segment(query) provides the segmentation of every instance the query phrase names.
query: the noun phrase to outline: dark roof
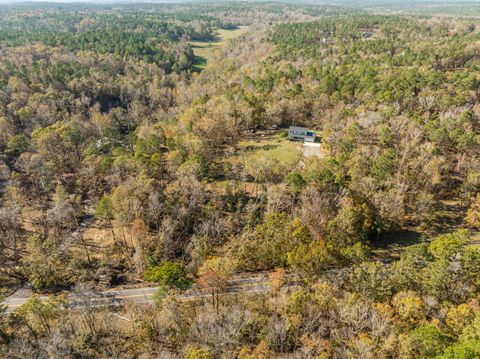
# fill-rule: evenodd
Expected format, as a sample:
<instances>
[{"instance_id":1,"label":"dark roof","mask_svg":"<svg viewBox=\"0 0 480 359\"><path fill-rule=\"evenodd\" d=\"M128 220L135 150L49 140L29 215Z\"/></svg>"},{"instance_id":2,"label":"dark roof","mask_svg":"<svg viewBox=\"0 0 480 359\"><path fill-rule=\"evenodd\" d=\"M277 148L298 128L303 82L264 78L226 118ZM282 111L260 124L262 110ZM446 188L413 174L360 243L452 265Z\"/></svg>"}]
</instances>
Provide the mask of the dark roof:
<instances>
[{"instance_id":1,"label":"dark roof","mask_svg":"<svg viewBox=\"0 0 480 359\"><path fill-rule=\"evenodd\" d=\"M307 132L308 130L309 129L305 127L291 126L289 128L289 132L293 131L298 132Z\"/></svg>"},{"instance_id":2,"label":"dark roof","mask_svg":"<svg viewBox=\"0 0 480 359\"><path fill-rule=\"evenodd\" d=\"M291 138L315 138L316 136L315 132L305 127L290 126L288 133L288 137Z\"/></svg>"}]
</instances>

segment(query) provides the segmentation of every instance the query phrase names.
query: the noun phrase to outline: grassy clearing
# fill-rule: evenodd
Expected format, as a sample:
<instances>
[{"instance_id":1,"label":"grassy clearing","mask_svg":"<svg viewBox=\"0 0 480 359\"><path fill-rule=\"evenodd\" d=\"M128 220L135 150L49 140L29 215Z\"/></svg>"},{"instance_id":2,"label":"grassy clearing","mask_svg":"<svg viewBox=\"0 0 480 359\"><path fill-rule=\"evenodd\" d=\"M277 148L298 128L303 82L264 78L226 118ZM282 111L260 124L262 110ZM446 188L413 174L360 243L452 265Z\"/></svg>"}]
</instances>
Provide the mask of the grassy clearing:
<instances>
[{"instance_id":1,"label":"grassy clearing","mask_svg":"<svg viewBox=\"0 0 480 359\"><path fill-rule=\"evenodd\" d=\"M215 49L225 44L226 42L243 34L248 30L248 26L241 26L236 29L231 30L219 29L216 30L216 40L209 42L196 41L190 42L193 48L196 58L196 66L197 72L204 68L209 60L211 59Z\"/></svg>"},{"instance_id":2,"label":"grassy clearing","mask_svg":"<svg viewBox=\"0 0 480 359\"><path fill-rule=\"evenodd\" d=\"M239 143L239 152L245 156L247 161L256 157L266 157L281 162L281 163L289 166L294 165L301 159L302 153L302 144L290 141L284 138L279 138L276 136L266 136L264 137L260 137L256 139L251 139L243 141Z\"/></svg>"},{"instance_id":3,"label":"grassy clearing","mask_svg":"<svg viewBox=\"0 0 480 359\"><path fill-rule=\"evenodd\" d=\"M235 154L227 160L233 167L241 166L251 178L241 183L241 190L250 195L257 195L260 189L258 185L252 181L256 174L258 169L262 168L274 177L282 177L295 167L302 158L302 144L297 142L292 142L283 137L279 136L278 132L266 132L258 133L245 139L237 144ZM236 186L240 185L227 180L221 180L210 183L208 189L224 195L228 186Z\"/></svg>"}]
</instances>

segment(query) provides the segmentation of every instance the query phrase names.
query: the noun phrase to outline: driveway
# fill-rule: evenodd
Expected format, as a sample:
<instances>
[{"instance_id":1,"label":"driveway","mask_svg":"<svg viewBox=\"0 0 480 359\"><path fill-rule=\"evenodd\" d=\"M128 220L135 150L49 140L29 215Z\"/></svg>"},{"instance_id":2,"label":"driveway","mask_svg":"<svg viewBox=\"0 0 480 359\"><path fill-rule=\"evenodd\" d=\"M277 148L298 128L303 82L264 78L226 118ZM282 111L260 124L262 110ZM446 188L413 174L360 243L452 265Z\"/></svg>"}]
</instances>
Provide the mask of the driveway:
<instances>
[{"instance_id":1,"label":"driveway","mask_svg":"<svg viewBox=\"0 0 480 359\"><path fill-rule=\"evenodd\" d=\"M314 156L321 158L325 157L320 144L321 143L313 143L305 142L303 145L303 154L304 158L306 158Z\"/></svg>"}]
</instances>

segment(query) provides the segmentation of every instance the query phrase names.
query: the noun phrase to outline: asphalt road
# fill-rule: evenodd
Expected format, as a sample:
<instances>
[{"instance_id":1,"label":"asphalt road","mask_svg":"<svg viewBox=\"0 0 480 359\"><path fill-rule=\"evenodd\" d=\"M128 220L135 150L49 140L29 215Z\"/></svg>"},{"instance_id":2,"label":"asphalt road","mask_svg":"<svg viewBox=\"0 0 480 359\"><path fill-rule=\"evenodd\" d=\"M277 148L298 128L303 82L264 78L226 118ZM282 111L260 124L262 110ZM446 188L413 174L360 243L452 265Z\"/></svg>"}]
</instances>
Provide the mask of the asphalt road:
<instances>
[{"instance_id":1,"label":"asphalt road","mask_svg":"<svg viewBox=\"0 0 480 359\"><path fill-rule=\"evenodd\" d=\"M95 308L121 306L129 302L144 303L153 303L153 299L154 295L158 289L157 287L138 288L101 291L100 292L88 291L80 294L76 293L69 293L68 298L70 308ZM254 276L234 278L228 281L226 286L218 295L228 295L236 293L242 293L263 292L269 290L268 276L264 274ZM176 295L180 301L193 301L211 297L211 289L205 289L193 288ZM7 306L7 313L13 312L27 301L29 297L18 297L13 296L6 298L3 304ZM45 300L49 296L40 296L40 300Z\"/></svg>"}]
</instances>

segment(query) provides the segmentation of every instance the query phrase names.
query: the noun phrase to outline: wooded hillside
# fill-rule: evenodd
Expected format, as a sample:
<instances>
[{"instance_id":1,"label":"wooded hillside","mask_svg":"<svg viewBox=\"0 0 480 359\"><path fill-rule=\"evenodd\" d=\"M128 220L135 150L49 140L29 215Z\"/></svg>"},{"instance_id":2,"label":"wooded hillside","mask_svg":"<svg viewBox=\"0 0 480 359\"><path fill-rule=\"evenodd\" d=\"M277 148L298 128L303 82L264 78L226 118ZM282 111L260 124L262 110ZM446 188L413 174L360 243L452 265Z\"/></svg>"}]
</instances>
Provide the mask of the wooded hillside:
<instances>
[{"instance_id":1,"label":"wooded hillside","mask_svg":"<svg viewBox=\"0 0 480 359\"><path fill-rule=\"evenodd\" d=\"M7 358L277 358L476 358L480 356L480 248L478 244L480 224L480 22L477 18L374 14L370 11L329 6L231 2L227 3L126 5L36 4L0 7L0 285L4 295L33 296L13 313L0 315L0 356ZM154 304L132 304L117 309L97 308L90 304L101 289L159 286ZM290 125L301 125L315 131L321 142L317 155L304 157L301 143L289 142L285 135ZM225 295L228 287L239 275L268 275L268 290ZM194 301L179 300L178 293L194 287L213 294ZM205 62L195 51L195 42L219 42ZM66 292L85 298L85 306L69 308ZM227 39L219 38L240 25L249 29ZM53 294L46 302L37 294Z\"/></svg>"}]
</instances>

